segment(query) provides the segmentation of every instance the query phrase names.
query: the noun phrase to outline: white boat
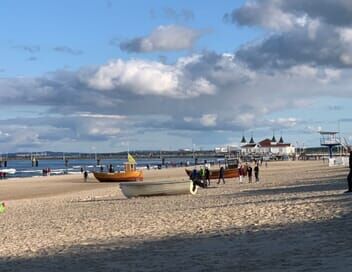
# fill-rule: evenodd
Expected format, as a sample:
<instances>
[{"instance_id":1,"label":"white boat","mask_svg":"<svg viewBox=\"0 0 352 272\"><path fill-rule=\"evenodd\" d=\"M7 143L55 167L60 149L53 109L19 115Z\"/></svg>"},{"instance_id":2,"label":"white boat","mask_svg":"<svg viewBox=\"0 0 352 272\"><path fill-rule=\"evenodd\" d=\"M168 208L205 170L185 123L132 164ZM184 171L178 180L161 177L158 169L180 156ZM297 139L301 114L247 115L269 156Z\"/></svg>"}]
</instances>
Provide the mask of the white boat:
<instances>
[{"instance_id":1,"label":"white boat","mask_svg":"<svg viewBox=\"0 0 352 272\"><path fill-rule=\"evenodd\" d=\"M5 169L0 169L1 174L2 173L11 174L15 174L16 173L16 169L14 168L3 168Z\"/></svg>"},{"instance_id":2,"label":"white boat","mask_svg":"<svg viewBox=\"0 0 352 272\"><path fill-rule=\"evenodd\" d=\"M199 186L193 186L193 182L189 181L155 181L153 182L122 182L119 184L122 192L127 198L142 196L170 195L185 194L190 194L195 195Z\"/></svg>"}]
</instances>

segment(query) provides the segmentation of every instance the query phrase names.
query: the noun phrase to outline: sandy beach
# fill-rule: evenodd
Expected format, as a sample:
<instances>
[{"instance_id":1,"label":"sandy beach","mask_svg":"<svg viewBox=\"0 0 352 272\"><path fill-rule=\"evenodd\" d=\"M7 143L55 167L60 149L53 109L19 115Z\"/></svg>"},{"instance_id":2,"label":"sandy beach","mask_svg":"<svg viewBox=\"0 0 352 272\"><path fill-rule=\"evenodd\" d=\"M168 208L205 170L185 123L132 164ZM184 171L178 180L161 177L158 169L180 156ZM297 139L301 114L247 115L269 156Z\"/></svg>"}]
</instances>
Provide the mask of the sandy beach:
<instances>
[{"instance_id":1,"label":"sandy beach","mask_svg":"<svg viewBox=\"0 0 352 272\"><path fill-rule=\"evenodd\" d=\"M282 162L269 162L268 167L262 166L260 170L260 182L240 184L238 179L227 179L225 185L212 182L210 189L199 189L195 196L189 195L165 196L125 199L116 183L99 183L91 175L85 183L81 175L74 175L0 180L0 201L6 202L6 212L0 215L0 271L197 271L349 271L352 264L352 218L352 195L344 194L348 169L343 167L329 167L321 161L286 161ZM145 180L187 180L183 167L145 171Z\"/></svg>"}]
</instances>

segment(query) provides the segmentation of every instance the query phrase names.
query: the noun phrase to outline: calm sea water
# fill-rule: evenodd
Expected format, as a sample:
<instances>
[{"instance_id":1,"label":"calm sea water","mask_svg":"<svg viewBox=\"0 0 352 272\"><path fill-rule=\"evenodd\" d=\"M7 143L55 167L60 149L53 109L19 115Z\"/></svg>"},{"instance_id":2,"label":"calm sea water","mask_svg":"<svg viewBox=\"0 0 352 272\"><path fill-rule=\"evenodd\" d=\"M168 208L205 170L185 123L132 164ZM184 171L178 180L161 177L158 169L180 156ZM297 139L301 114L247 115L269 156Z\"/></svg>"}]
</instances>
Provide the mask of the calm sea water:
<instances>
[{"instance_id":1,"label":"calm sea water","mask_svg":"<svg viewBox=\"0 0 352 272\"><path fill-rule=\"evenodd\" d=\"M22 177L43 176L43 169L51 168L51 175L76 174L81 174L81 168L90 172L100 169L100 166L103 166L106 172L110 164L112 164L115 170L123 170L123 164L126 160L107 160L100 159L100 165L97 165L97 160L68 160L68 164L66 166L64 160L39 160L38 167L32 167L32 162L29 160L11 160L7 162L7 168L0 167L0 173L2 169L16 169L16 174L7 174L5 178L14 178ZM186 158L174 158L170 159L165 159L165 163L169 167L173 167L182 165L185 166L186 164L190 166L194 165L194 159ZM137 168L146 169L148 164L150 168L156 168L163 163L161 159L155 159L151 160L148 160L137 160ZM212 158L198 158L198 163L202 163L205 160L215 163L219 160Z\"/></svg>"}]
</instances>

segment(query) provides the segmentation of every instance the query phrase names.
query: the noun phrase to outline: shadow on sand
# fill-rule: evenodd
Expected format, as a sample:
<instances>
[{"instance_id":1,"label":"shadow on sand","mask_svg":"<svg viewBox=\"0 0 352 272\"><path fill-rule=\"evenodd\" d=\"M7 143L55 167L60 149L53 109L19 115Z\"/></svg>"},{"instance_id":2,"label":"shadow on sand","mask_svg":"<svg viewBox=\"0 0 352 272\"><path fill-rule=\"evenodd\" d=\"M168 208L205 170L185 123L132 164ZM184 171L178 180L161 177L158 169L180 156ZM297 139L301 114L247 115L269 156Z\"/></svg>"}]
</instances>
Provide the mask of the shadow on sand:
<instances>
[{"instance_id":1,"label":"shadow on sand","mask_svg":"<svg viewBox=\"0 0 352 272\"><path fill-rule=\"evenodd\" d=\"M348 271L352 264L352 248L350 244L352 236L352 222L349 214L339 218L317 223L296 224L286 228L253 230L245 232L234 229L217 234L199 235L192 237L173 237L157 241L142 242L118 240L100 244L75 246L58 253L51 255L29 258L0 259L0 271L90 271Z\"/></svg>"},{"instance_id":2,"label":"shadow on sand","mask_svg":"<svg viewBox=\"0 0 352 272\"><path fill-rule=\"evenodd\" d=\"M241 192L241 194L254 195L267 195L287 193L295 193L314 192L329 191L338 190L342 190L347 188L347 182L339 176L338 177L329 179L329 182L317 183L292 185L275 187L259 189L252 189L254 190L249 189Z\"/></svg>"},{"instance_id":3,"label":"shadow on sand","mask_svg":"<svg viewBox=\"0 0 352 272\"><path fill-rule=\"evenodd\" d=\"M334 201L339 201L340 205L345 208L346 213L331 220L316 222L310 222L273 228L268 226L254 227L250 229L234 228L212 233L203 234L199 233L191 236L174 236L154 241L140 241L136 238L123 238L95 243L91 245L77 245L63 249L54 249L50 252L39 252L36 257L20 258L0 258L0 271L4 272L15 271L37 272L46 271L144 271L350 271L352 263L352 220L351 215L352 195L339 195L333 194L326 197L336 196ZM325 191L341 189L344 184L340 183L319 184L304 186L303 191ZM298 187L278 188L255 190L256 193L269 194L302 192L302 185ZM312 199L302 197L309 203Z\"/></svg>"}]
</instances>

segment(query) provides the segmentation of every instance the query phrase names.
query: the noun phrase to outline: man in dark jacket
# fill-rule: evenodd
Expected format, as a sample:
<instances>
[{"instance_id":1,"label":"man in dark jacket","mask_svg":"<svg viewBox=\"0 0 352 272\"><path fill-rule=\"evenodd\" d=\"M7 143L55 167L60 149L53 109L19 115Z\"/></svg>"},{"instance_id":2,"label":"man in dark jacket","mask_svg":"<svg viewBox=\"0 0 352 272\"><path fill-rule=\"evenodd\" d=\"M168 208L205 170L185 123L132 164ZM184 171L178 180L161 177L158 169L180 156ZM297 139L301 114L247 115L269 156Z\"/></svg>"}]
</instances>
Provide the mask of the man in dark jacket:
<instances>
[{"instance_id":1,"label":"man in dark jacket","mask_svg":"<svg viewBox=\"0 0 352 272\"><path fill-rule=\"evenodd\" d=\"M206 167L205 170L205 181L208 187L209 185L210 187L210 171L208 167Z\"/></svg>"},{"instance_id":2,"label":"man in dark jacket","mask_svg":"<svg viewBox=\"0 0 352 272\"><path fill-rule=\"evenodd\" d=\"M347 193L352 193L352 151L349 147L350 156L349 157L349 173L347 177L348 185L348 190L344 192Z\"/></svg>"},{"instance_id":3,"label":"man in dark jacket","mask_svg":"<svg viewBox=\"0 0 352 272\"><path fill-rule=\"evenodd\" d=\"M217 184L220 184L221 179L223 182L223 184L225 184L224 173L224 168L225 167L221 166L219 172L219 178Z\"/></svg>"},{"instance_id":4,"label":"man in dark jacket","mask_svg":"<svg viewBox=\"0 0 352 272\"><path fill-rule=\"evenodd\" d=\"M257 163L254 168L255 181L258 182L259 182L259 163Z\"/></svg>"}]
</instances>

